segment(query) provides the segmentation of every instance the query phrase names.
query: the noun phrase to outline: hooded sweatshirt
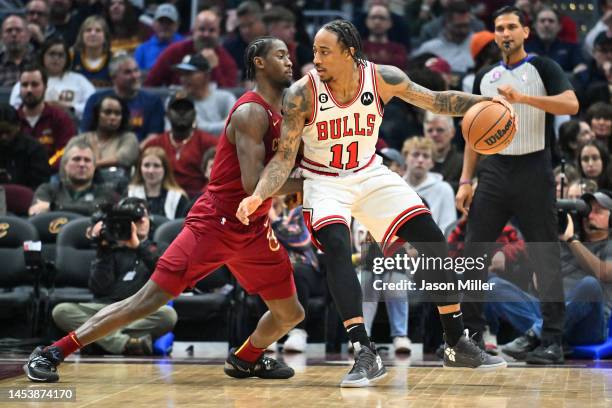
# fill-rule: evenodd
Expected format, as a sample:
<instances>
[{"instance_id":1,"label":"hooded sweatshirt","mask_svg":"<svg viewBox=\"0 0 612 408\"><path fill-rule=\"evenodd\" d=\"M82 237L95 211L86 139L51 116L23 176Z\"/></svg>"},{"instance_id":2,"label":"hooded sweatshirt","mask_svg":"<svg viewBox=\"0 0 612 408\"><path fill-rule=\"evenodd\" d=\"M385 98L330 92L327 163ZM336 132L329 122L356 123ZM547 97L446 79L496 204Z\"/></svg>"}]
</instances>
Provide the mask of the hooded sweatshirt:
<instances>
[{"instance_id":1,"label":"hooded sweatshirt","mask_svg":"<svg viewBox=\"0 0 612 408\"><path fill-rule=\"evenodd\" d=\"M412 186L409 181L408 173L403 177L408 183L424 200L432 213L432 217L443 233L449 225L456 221L457 215L455 208L455 196L452 188L449 183L445 182L441 174L428 172L424 181L417 186Z\"/></svg>"}]
</instances>

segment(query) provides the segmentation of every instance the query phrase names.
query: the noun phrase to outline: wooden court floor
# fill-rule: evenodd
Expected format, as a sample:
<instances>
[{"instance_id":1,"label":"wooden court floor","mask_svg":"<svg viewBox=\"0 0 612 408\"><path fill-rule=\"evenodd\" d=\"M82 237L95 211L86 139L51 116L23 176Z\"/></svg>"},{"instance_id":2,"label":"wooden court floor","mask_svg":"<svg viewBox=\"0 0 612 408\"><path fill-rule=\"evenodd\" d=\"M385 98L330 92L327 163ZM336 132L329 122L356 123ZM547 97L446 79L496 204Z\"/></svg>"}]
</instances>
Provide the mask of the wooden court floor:
<instances>
[{"instance_id":1,"label":"wooden court floor","mask_svg":"<svg viewBox=\"0 0 612 408\"><path fill-rule=\"evenodd\" d=\"M239 408L280 407L421 407L426 408L449 407L523 408L536 407L612 407L612 368L580 367L528 368L524 366L513 366L503 370L485 373L469 370L444 369L438 366L411 367L403 365L389 367L389 374L378 386L365 389L340 389L337 382L348 369L349 361L326 365L306 365L297 369L296 376L289 380L263 380L257 379L237 380L224 376L221 362L211 363L164 360L133 360L110 362L82 359L77 362L68 362L61 365L61 383L40 385L29 382L20 372L20 363L5 361L1 365L6 370L14 370L9 378L0 381L0 389L51 387L60 389L73 386L76 393L76 401L63 403L35 402L0 402L0 406L21 407L177 407L235 407Z\"/></svg>"}]
</instances>

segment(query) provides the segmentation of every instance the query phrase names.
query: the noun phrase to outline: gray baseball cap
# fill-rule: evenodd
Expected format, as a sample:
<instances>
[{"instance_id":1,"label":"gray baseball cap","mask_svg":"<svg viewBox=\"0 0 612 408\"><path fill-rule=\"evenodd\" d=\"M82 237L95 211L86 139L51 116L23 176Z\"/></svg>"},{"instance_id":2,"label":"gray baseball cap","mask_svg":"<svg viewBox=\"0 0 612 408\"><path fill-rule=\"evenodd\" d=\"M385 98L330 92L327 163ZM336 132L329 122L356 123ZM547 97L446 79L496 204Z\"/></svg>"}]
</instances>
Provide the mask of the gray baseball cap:
<instances>
[{"instance_id":1,"label":"gray baseball cap","mask_svg":"<svg viewBox=\"0 0 612 408\"><path fill-rule=\"evenodd\" d=\"M612 210L612 203L611 192L603 190L601 190L594 193L586 193L581 196L582 199L588 202L592 200L596 200L601 206L609 210Z\"/></svg>"},{"instance_id":2,"label":"gray baseball cap","mask_svg":"<svg viewBox=\"0 0 612 408\"><path fill-rule=\"evenodd\" d=\"M177 9L173 4L165 3L158 6L154 15L154 19L157 20L161 18L167 18L176 23L180 22L179 21L179 17Z\"/></svg>"},{"instance_id":3,"label":"gray baseball cap","mask_svg":"<svg viewBox=\"0 0 612 408\"><path fill-rule=\"evenodd\" d=\"M385 159L396 162L397 163L401 166L404 166L405 162L404 156L397 150L393 148L386 147L381 149L380 149L378 153Z\"/></svg>"}]
</instances>

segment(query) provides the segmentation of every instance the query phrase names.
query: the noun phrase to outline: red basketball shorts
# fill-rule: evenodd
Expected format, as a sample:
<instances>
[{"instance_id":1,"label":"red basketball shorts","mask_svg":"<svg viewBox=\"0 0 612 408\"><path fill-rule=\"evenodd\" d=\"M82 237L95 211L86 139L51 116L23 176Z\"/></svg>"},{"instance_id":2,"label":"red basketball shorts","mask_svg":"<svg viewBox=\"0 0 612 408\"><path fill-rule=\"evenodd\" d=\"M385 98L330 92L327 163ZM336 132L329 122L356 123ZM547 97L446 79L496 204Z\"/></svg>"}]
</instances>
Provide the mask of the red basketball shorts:
<instances>
[{"instance_id":1,"label":"red basketball shorts","mask_svg":"<svg viewBox=\"0 0 612 408\"><path fill-rule=\"evenodd\" d=\"M295 285L293 277L293 269L286 251L276 239L270 227L251 228L258 229L258 233L239 233L213 216L206 221L198 222L197 229L186 225L159 260L151 279L164 290L176 297L188 287L192 287L199 281L223 265L227 265L241 286L250 294L258 294L265 300L283 299L292 296L295 292Z\"/></svg>"}]
</instances>

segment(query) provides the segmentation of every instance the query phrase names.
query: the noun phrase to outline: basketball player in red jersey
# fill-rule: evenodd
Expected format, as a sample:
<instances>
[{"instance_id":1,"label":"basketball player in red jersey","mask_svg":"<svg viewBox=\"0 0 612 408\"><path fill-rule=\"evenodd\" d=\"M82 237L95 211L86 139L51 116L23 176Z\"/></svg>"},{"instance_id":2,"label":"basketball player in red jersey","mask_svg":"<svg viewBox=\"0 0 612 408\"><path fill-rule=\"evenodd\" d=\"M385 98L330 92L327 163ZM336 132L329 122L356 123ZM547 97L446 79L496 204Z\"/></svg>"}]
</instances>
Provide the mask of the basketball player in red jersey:
<instances>
[{"instance_id":1,"label":"basketball player in red jersey","mask_svg":"<svg viewBox=\"0 0 612 408\"><path fill-rule=\"evenodd\" d=\"M248 76L257 83L254 91L245 93L235 104L229 116L224 133L219 141L210 183L206 192L196 203L186 218L184 228L159 260L150 280L133 296L104 308L75 331L48 347L39 347L33 352L24 368L30 381L53 382L59 379L56 368L63 359L78 349L136 320L148 315L221 266L227 265L243 288L262 297L269 309L261 318L256 329L239 349L231 351L224 368L226 374L235 378L258 377L272 379L291 378L295 372L284 364L262 355L266 347L283 336L304 318L304 311L297 299L293 277L293 270L286 251L277 242L268 223L268 211L272 200L266 201L252 216L253 223L247 227L238 221L234 215L241 200L253 191L265 164L269 161L277 147L280 132L282 92L291 84L292 68L287 47L282 41L271 37L263 37L252 42L246 50ZM302 190L300 181L286 183L283 194Z\"/></svg>"},{"instance_id":2,"label":"basketball player in red jersey","mask_svg":"<svg viewBox=\"0 0 612 408\"><path fill-rule=\"evenodd\" d=\"M400 177L383 166L381 158L375 155L375 146L383 113L383 104L395 97L439 114L461 116L474 104L491 98L453 91L433 92L412 82L402 70L392 66L376 65L366 60L361 50L361 41L355 28L349 21L338 20L325 24L315 36L313 49L315 69L291 86L284 98L283 106L284 118L279 149L264 170L253 195L243 200L236 215L248 226L250 214L256 214L261 204L284 184L293 166L301 139L304 144L303 158L300 163L304 177L304 217L312 229L315 243L327 253L328 285L349 336L356 349L355 364L339 385L346 387L362 387L371 385L384 376L386 371L367 334L363 323L362 292L352 264L349 225L352 216L365 226L387 253L398 238L411 244L425 257L446 259L447 247L444 237L419 197ZM434 294L445 333L445 366L489 369L507 366L503 359L487 355L464 331L457 293L452 291ZM450 283L457 290L455 271L446 271L440 267L422 272L435 283ZM508 106L514 116L513 107L498 97L499 102Z\"/></svg>"}]
</instances>

